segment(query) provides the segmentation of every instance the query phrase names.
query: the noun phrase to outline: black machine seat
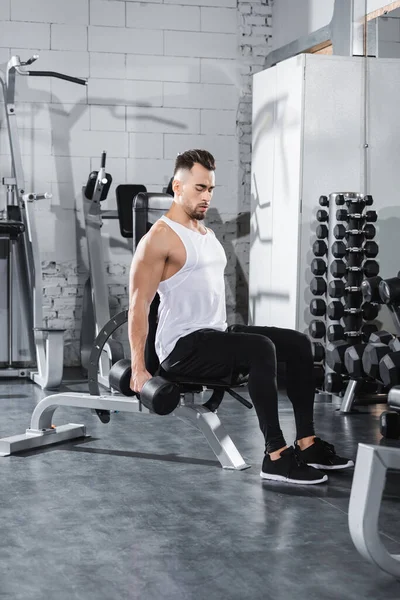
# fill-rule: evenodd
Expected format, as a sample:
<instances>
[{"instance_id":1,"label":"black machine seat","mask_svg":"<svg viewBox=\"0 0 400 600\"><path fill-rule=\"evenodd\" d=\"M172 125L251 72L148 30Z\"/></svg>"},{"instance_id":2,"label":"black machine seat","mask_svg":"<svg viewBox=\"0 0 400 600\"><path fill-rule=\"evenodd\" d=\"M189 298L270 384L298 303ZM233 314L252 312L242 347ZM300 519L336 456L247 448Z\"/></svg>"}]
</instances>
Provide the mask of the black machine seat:
<instances>
[{"instance_id":1,"label":"black machine seat","mask_svg":"<svg viewBox=\"0 0 400 600\"><path fill-rule=\"evenodd\" d=\"M4 221L0 220L0 236L7 236L12 240L16 240L25 230L25 224L19 221Z\"/></svg>"}]
</instances>

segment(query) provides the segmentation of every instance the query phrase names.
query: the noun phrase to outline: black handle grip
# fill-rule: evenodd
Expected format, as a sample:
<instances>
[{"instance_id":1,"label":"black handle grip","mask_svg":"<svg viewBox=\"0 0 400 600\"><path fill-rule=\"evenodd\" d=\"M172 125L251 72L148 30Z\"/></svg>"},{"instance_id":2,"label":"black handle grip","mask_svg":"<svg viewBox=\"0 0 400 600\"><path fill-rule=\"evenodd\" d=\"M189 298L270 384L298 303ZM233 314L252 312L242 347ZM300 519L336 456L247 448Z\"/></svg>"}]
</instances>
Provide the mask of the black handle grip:
<instances>
[{"instance_id":1,"label":"black handle grip","mask_svg":"<svg viewBox=\"0 0 400 600\"><path fill-rule=\"evenodd\" d=\"M103 151L101 157L101 168L105 168L106 164L106 151Z\"/></svg>"},{"instance_id":2,"label":"black handle grip","mask_svg":"<svg viewBox=\"0 0 400 600\"><path fill-rule=\"evenodd\" d=\"M50 71L28 71L27 73L29 76L44 77L46 76L49 77L57 78L74 83L87 86L87 80L66 75L61 73Z\"/></svg>"}]
</instances>

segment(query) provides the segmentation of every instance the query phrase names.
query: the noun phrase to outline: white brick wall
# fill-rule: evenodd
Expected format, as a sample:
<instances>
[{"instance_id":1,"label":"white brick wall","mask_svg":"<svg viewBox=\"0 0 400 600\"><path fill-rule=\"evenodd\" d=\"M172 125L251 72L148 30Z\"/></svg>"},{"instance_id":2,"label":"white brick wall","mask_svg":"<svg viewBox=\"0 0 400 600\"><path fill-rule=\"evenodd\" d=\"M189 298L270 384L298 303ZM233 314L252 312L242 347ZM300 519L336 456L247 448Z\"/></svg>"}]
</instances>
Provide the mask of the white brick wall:
<instances>
[{"instance_id":1,"label":"white brick wall","mask_svg":"<svg viewBox=\"0 0 400 600\"><path fill-rule=\"evenodd\" d=\"M50 325L66 328L66 364L79 364L79 334L87 259L83 227L81 191L90 171L98 168L101 150L108 150L107 167L114 180L104 208L115 208L115 187L122 183L143 183L151 190L160 191L170 179L176 154L191 147L204 147L215 154L217 161L217 186L209 221L229 255L226 276L229 320L247 321L248 238L243 223L248 219L249 199L251 112L251 74L260 69L269 47L271 0L0 0L0 62L6 62L11 54L19 54L23 60L35 53L41 56L32 69L59 71L89 80L87 88L48 78L17 78L17 111L27 190L52 191L54 197L37 205L39 233L45 232L40 241L44 264L45 316ZM128 270L131 258L129 241L121 240L117 222L106 222L102 230L107 266L107 281L119 307L126 307ZM4 119L0 119L0 166L3 177L9 174L9 148L4 129ZM0 210L4 202L4 192L0 190Z\"/></svg>"}]
</instances>

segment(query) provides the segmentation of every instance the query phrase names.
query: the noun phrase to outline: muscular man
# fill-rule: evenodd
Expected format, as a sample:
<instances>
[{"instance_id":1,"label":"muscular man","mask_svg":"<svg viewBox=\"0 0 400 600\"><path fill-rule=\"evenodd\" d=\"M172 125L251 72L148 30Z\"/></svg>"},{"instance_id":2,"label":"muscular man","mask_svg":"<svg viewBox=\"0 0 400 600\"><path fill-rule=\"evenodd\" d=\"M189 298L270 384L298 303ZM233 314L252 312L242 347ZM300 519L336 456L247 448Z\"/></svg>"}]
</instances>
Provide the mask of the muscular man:
<instances>
[{"instance_id":1,"label":"muscular man","mask_svg":"<svg viewBox=\"0 0 400 600\"><path fill-rule=\"evenodd\" d=\"M157 291L160 297L156 343L156 350L163 371L197 378L222 379L237 371L248 373L248 390L258 416L260 428L265 438L266 448L261 471L261 478L303 484L313 484L325 482L328 478L321 470L343 469L354 466L352 461L338 456L332 445L315 436L313 420L314 384L311 344L305 335L289 329L236 325L228 329L226 321L224 270L227 262L224 250L212 231L204 226L203 222L211 201L215 184L215 160L209 152L202 150L190 150L178 156L175 166L173 184L174 198L170 210L156 222L140 242L134 255L130 277L129 335L132 369L131 388L138 393L151 374L146 370L144 352L148 329L148 316L150 305ZM296 425L296 441L294 447L287 447L278 418L277 361L286 361L287 393L293 405Z\"/></svg>"}]
</instances>

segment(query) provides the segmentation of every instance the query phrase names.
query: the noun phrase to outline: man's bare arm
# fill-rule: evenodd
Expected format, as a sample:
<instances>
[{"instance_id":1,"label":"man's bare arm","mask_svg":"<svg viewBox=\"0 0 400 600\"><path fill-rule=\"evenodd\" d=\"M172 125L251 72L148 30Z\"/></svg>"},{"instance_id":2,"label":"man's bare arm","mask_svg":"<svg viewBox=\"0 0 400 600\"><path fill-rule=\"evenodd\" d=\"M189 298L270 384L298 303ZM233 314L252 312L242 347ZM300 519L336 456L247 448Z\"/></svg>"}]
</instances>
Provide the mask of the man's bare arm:
<instances>
[{"instance_id":1,"label":"man's bare arm","mask_svg":"<svg viewBox=\"0 0 400 600\"><path fill-rule=\"evenodd\" d=\"M155 226L142 239L138 245L133 258L130 273L128 330L131 353L132 379L141 378L144 374L148 375L145 364L145 346L148 333L148 316L151 303L155 295L163 274L165 263L168 257L168 232L162 227Z\"/></svg>"}]
</instances>

